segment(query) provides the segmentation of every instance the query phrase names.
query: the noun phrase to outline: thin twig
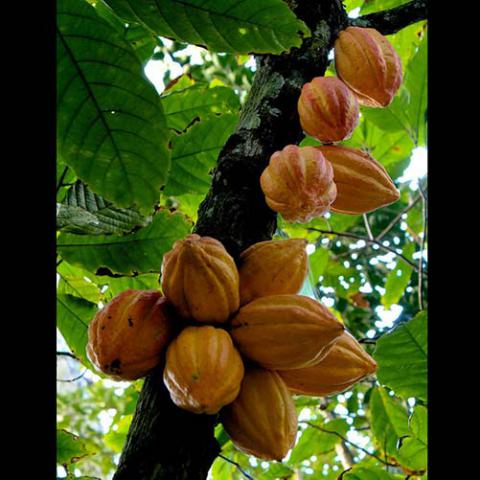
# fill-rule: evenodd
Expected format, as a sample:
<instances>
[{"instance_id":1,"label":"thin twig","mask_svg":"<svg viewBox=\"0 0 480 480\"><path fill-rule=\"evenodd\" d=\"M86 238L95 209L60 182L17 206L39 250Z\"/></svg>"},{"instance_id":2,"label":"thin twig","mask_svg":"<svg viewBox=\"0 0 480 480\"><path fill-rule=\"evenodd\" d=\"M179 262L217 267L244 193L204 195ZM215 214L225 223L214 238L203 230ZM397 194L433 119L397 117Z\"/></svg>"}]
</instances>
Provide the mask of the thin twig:
<instances>
[{"instance_id":1,"label":"thin twig","mask_svg":"<svg viewBox=\"0 0 480 480\"><path fill-rule=\"evenodd\" d=\"M240 465L236 462L226 457L221 454L218 455L218 456L228 462L235 466L246 478L250 480L254 480L254 478L244 471Z\"/></svg>"},{"instance_id":2,"label":"thin twig","mask_svg":"<svg viewBox=\"0 0 480 480\"><path fill-rule=\"evenodd\" d=\"M362 215L364 222L368 237L370 240L374 240L374 237L373 237L369 222L368 223L368 218L366 214L364 214Z\"/></svg>"},{"instance_id":3,"label":"thin twig","mask_svg":"<svg viewBox=\"0 0 480 480\"><path fill-rule=\"evenodd\" d=\"M61 356L67 356L78 361L80 360L73 354L74 353L63 351L58 351L57 350L56 355Z\"/></svg>"},{"instance_id":4,"label":"thin twig","mask_svg":"<svg viewBox=\"0 0 480 480\"><path fill-rule=\"evenodd\" d=\"M423 279L422 275L423 269L423 254L424 250L427 231L427 211L425 195L419 181L418 187L420 195L422 199L422 216L423 232L421 240L420 249L419 264L418 287L418 297L420 311L424 309L423 294Z\"/></svg>"},{"instance_id":5,"label":"thin twig","mask_svg":"<svg viewBox=\"0 0 480 480\"><path fill-rule=\"evenodd\" d=\"M80 379L84 376L88 369L86 368L80 375L71 379L57 379L57 382L72 382L76 381Z\"/></svg>"},{"instance_id":6,"label":"thin twig","mask_svg":"<svg viewBox=\"0 0 480 480\"><path fill-rule=\"evenodd\" d=\"M328 430L321 427L310 422L306 421L302 421L298 423L303 423L326 433L335 435L341 439L346 443L350 444L353 447L376 459L382 463L388 466L397 466L394 464L392 464L378 456L370 452L366 449L354 443L347 439L337 432Z\"/></svg>"},{"instance_id":7,"label":"thin twig","mask_svg":"<svg viewBox=\"0 0 480 480\"><path fill-rule=\"evenodd\" d=\"M399 253L394 249L384 245L380 242L376 240L372 240L368 238L358 235L350 233L344 232L338 232L331 230L326 230L310 227L306 229L309 231L314 231L325 234L341 236L358 240L362 240L368 243L378 245L381 249L385 250L394 254L400 258L406 263L412 267L418 273L418 265L407 258L403 255ZM422 275L427 276L427 272L422 272Z\"/></svg>"},{"instance_id":8,"label":"thin twig","mask_svg":"<svg viewBox=\"0 0 480 480\"><path fill-rule=\"evenodd\" d=\"M58 193L58 192L63 185L63 181L68 171L69 167L67 166L66 166L63 171L58 183L56 190L57 195Z\"/></svg>"},{"instance_id":9,"label":"thin twig","mask_svg":"<svg viewBox=\"0 0 480 480\"><path fill-rule=\"evenodd\" d=\"M380 240L381 239L394 227L404 214L405 214L415 206L421 199L421 195L419 195L405 207L389 224L380 234L376 236L376 240Z\"/></svg>"}]
</instances>

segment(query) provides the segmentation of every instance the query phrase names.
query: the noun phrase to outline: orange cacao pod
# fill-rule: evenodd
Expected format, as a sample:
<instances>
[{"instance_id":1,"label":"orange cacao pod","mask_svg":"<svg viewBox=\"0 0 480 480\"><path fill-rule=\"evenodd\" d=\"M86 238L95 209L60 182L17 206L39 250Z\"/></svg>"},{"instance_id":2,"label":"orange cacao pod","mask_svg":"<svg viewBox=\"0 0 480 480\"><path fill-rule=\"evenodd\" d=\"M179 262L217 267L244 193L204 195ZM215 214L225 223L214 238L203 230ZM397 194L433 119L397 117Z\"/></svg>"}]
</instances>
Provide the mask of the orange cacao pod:
<instances>
[{"instance_id":1,"label":"orange cacao pod","mask_svg":"<svg viewBox=\"0 0 480 480\"><path fill-rule=\"evenodd\" d=\"M129 289L121 293L115 297L97 313L89 325L88 336L87 353L93 364L103 372L118 380L133 380L143 377L160 362L162 353L175 332L175 319L173 309L159 291L151 290L142 291Z\"/></svg>"},{"instance_id":2,"label":"orange cacao pod","mask_svg":"<svg viewBox=\"0 0 480 480\"><path fill-rule=\"evenodd\" d=\"M272 154L269 164L260 177L260 181L267 205L273 210L282 214L285 220L293 222L306 222L327 212L336 195L336 187L333 181L333 169L321 153L313 147L300 147L289 145L282 150Z\"/></svg>"},{"instance_id":3,"label":"orange cacao pod","mask_svg":"<svg viewBox=\"0 0 480 480\"><path fill-rule=\"evenodd\" d=\"M237 397L244 373L244 367L240 355L233 345L230 335L224 330L210 326L192 327L184 328L177 338L172 341L167 350L166 361L164 372L164 382L174 403L181 408L196 413L214 414Z\"/></svg>"},{"instance_id":4,"label":"orange cacao pod","mask_svg":"<svg viewBox=\"0 0 480 480\"><path fill-rule=\"evenodd\" d=\"M375 372L376 368L376 361L368 354L351 334L345 331L340 337L326 356L316 365L298 370L278 371L291 393L314 396L325 396L340 393L366 376Z\"/></svg>"},{"instance_id":5,"label":"orange cacao pod","mask_svg":"<svg viewBox=\"0 0 480 480\"><path fill-rule=\"evenodd\" d=\"M386 107L391 103L402 82L402 67L400 59L395 50L386 37L376 30L371 28L349 27L340 32L334 46L336 74L356 93L359 103L371 107Z\"/></svg>"},{"instance_id":6,"label":"orange cacao pod","mask_svg":"<svg viewBox=\"0 0 480 480\"><path fill-rule=\"evenodd\" d=\"M297 417L294 404L289 391L280 377L276 372L257 368L246 371L241 390L239 395L235 401L223 409L221 413L221 420L229 436L237 447L247 453L266 460L281 460L294 445L297 431Z\"/></svg>"},{"instance_id":7,"label":"orange cacao pod","mask_svg":"<svg viewBox=\"0 0 480 480\"><path fill-rule=\"evenodd\" d=\"M356 97L342 81L335 77L315 77L311 82L304 84L298 102L298 111L302 128L306 133L325 143L332 143L341 141L351 136L359 121L359 106Z\"/></svg>"},{"instance_id":8,"label":"orange cacao pod","mask_svg":"<svg viewBox=\"0 0 480 480\"><path fill-rule=\"evenodd\" d=\"M164 255L162 267L162 288L165 295L176 308L182 318L192 318L200 322L226 322L230 315L239 308L239 280L238 271L233 259L218 240L210 237L201 237L195 234L190 234L184 240L176 241L171 251Z\"/></svg>"},{"instance_id":9,"label":"orange cacao pod","mask_svg":"<svg viewBox=\"0 0 480 480\"><path fill-rule=\"evenodd\" d=\"M264 368L275 370L283 370L300 368L312 365L321 360L333 346L335 342L344 330L343 324L336 319L325 306L307 296L291 295L272 295L256 299L241 308L232 321L232 329L231 334L241 353Z\"/></svg>"},{"instance_id":10,"label":"orange cacao pod","mask_svg":"<svg viewBox=\"0 0 480 480\"><path fill-rule=\"evenodd\" d=\"M240 304L243 305L256 298L274 294L293 294L299 291L308 272L308 257L306 251L307 240L303 239L288 239L286 240L275 240L256 243L241 253L239 266L240 286Z\"/></svg>"},{"instance_id":11,"label":"orange cacao pod","mask_svg":"<svg viewBox=\"0 0 480 480\"><path fill-rule=\"evenodd\" d=\"M321 151L327 160L332 164L334 173L334 180L337 187L337 196L331 206L331 210L338 213L355 214L363 214L393 203L399 199L399 192L384 167L367 153L361 150L339 146L322 146L316 148Z\"/></svg>"}]
</instances>

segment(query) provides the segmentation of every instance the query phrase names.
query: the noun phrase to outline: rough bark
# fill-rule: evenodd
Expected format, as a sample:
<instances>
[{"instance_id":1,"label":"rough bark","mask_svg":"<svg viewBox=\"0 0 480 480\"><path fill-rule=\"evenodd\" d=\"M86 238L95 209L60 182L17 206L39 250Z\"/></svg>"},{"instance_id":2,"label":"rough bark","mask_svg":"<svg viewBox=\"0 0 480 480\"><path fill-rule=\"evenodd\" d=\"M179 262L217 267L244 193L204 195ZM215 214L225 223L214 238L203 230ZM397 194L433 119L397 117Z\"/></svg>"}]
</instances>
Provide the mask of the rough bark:
<instances>
[{"instance_id":1,"label":"rough bark","mask_svg":"<svg viewBox=\"0 0 480 480\"><path fill-rule=\"evenodd\" d=\"M212 236L220 240L236 259L241 251L254 243L271 238L276 228L276 215L266 206L259 184L259 178L272 153L288 144L297 144L303 137L297 113L297 101L302 85L314 77L323 75L329 63L328 54L338 33L351 22L346 15L341 0L297 0L288 2L299 18L305 21L312 31L312 37L304 41L302 47L280 56L266 55L257 57L257 70L251 90L241 115L239 125L220 153L210 190L200 207L195 231L199 234ZM205 480L208 470L220 450L213 434L217 416L196 415L186 412L174 406L162 381L162 364L146 378L114 480ZM385 15L375 18L383 28L390 28ZM368 25L375 27L375 22Z\"/></svg>"}]
</instances>

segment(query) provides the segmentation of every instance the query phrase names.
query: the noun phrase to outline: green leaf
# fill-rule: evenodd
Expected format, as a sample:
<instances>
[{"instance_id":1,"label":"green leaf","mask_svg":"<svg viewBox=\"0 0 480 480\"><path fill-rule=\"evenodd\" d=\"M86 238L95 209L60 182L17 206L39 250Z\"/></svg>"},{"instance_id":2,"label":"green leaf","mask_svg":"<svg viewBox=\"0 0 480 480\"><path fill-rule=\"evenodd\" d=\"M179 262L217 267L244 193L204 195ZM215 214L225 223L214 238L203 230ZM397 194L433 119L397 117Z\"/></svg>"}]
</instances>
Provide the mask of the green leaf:
<instances>
[{"instance_id":1,"label":"green leaf","mask_svg":"<svg viewBox=\"0 0 480 480\"><path fill-rule=\"evenodd\" d=\"M408 415L406 410L397 399L389 395L385 389L379 387L373 390L369 402L371 425L377 446L383 451L392 456L396 456L397 452L397 443L400 437L404 436L409 434L408 425Z\"/></svg>"},{"instance_id":2,"label":"green leaf","mask_svg":"<svg viewBox=\"0 0 480 480\"><path fill-rule=\"evenodd\" d=\"M363 15L370 13L389 9L394 8L408 2L409 0L368 0L364 2L360 12L362 16Z\"/></svg>"},{"instance_id":3,"label":"green leaf","mask_svg":"<svg viewBox=\"0 0 480 480\"><path fill-rule=\"evenodd\" d=\"M63 231L72 233L96 235L101 234L118 234L127 233L138 227L145 226L151 219L151 217L144 217L135 210L118 208L90 190L81 181L77 181L68 191L65 201L61 204L57 206L57 228Z\"/></svg>"},{"instance_id":4,"label":"green leaf","mask_svg":"<svg viewBox=\"0 0 480 480\"><path fill-rule=\"evenodd\" d=\"M203 119L210 114L220 114L238 111L240 104L238 97L231 88L223 87L208 88L196 87L192 87L179 91L175 91L168 95L162 97L162 103L166 117L168 127L181 131L185 129L195 118Z\"/></svg>"},{"instance_id":5,"label":"green leaf","mask_svg":"<svg viewBox=\"0 0 480 480\"><path fill-rule=\"evenodd\" d=\"M92 370L96 371L86 356L86 347L88 340L88 324L93 318L98 309L96 305L74 296L66 294L57 294L57 326L73 354L86 366Z\"/></svg>"},{"instance_id":6,"label":"green leaf","mask_svg":"<svg viewBox=\"0 0 480 480\"><path fill-rule=\"evenodd\" d=\"M411 276L413 269L410 265L399 259L395 268L389 272L386 279L385 288L385 292L382 296L381 301L383 306L388 309L394 304L396 304L403 296L408 285L409 285ZM408 243L403 250L402 254L410 260L416 246L412 243Z\"/></svg>"},{"instance_id":7,"label":"green leaf","mask_svg":"<svg viewBox=\"0 0 480 480\"><path fill-rule=\"evenodd\" d=\"M269 465L268 470L256 477L256 480L268 480L289 479L295 473L293 469L289 468L287 465L280 463L273 463Z\"/></svg>"},{"instance_id":8,"label":"green leaf","mask_svg":"<svg viewBox=\"0 0 480 480\"><path fill-rule=\"evenodd\" d=\"M398 477L391 474L382 468L371 466L365 467L358 464L341 477L345 480L394 480L398 478Z\"/></svg>"},{"instance_id":9,"label":"green leaf","mask_svg":"<svg viewBox=\"0 0 480 480\"><path fill-rule=\"evenodd\" d=\"M75 463L92 454L93 452L87 448L85 442L81 440L79 436L73 434L65 430L57 430L56 435L56 458L58 464L67 466L67 465Z\"/></svg>"},{"instance_id":10,"label":"green leaf","mask_svg":"<svg viewBox=\"0 0 480 480\"><path fill-rule=\"evenodd\" d=\"M97 282L103 285L108 285L108 288L105 293L105 297L109 299L128 289L149 290L159 290L159 273L153 273L151 274L144 274L132 277L125 277L113 278L106 276L96 276Z\"/></svg>"},{"instance_id":11,"label":"green leaf","mask_svg":"<svg viewBox=\"0 0 480 480\"><path fill-rule=\"evenodd\" d=\"M140 229L134 233L122 236L105 236L101 235L95 236L61 233L57 240L57 248L60 255L70 263L84 268L95 273L101 267L108 268L111 272L123 274L159 272L164 253L170 250L174 242L188 234L191 227L181 214L173 214L163 211L159 211L148 226Z\"/></svg>"},{"instance_id":12,"label":"green leaf","mask_svg":"<svg viewBox=\"0 0 480 480\"><path fill-rule=\"evenodd\" d=\"M100 300L101 296L99 288L89 277L89 272L73 266L64 261L57 267L57 272L59 276L58 288L57 289L58 293L71 295L96 304Z\"/></svg>"},{"instance_id":13,"label":"green leaf","mask_svg":"<svg viewBox=\"0 0 480 480\"><path fill-rule=\"evenodd\" d=\"M134 415L123 415L119 420L119 421L112 425L109 431L103 438L106 446L112 450L117 453L121 453L122 450L125 443L128 431Z\"/></svg>"},{"instance_id":14,"label":"green leaf","mask_svg":"<svg viewBox=\"0 0 480 480\"><path fill-rule=\"evenodd\" d=\"M340 437L334 433L328 433L324 430L337 433L344 437L348 431L349 427L345 420L341 419L335 419L319 425L322 430L309 426L304 430L292 452L287 464L295 465L309 458L313 455L320 455L334 449L335 445L341 441Z\"/></svg>"},{"instance_id":15,"label":"green leaf","mask_svg":"<svg viewBox=\"0 0 480 480\"><path fill-rule=\"evenodd\" d=\"M428 426L427 409L423 406L417 405L409 421L409 427L412 435L402 440L398 458L402 465L403 465L414 471L422 471L426 470L428 461L428 451L427 432Z\"/></svg>"},{"instance_id":16,"label":"green leaf","mask_svg":"<svg viewBox=\"0 0 480 480\"><path fill-rule=\"evenodd\" d=\"M328 264L329 259L330 255L330 251L326 249L321 247L317 247L315 251L308 257L309 261L309 269L312 280L313 285L318 284L319 278L324 272Z\"/></svg>"},{"instance_id":17,"label":"green leaf","mask_svg":"<svg viewBox=\"0 0 480 480\"><path fill-rule=\"evenodd\" d=\"M390 333L384 335L377 341L376 348L373 355L378 365L377 376L380 383L391 388L399 395L405 398L415 397L427 402L427 313L423 310L407 323L402 324Z\"/></svg>"},{"instance_id":18,"label":"green leaf","mask_svg":"<svg viewBox=\"0 0 480 480\"><path fill-rule=\"evenodd\" d=\"M211 179L209 172L215 165L218 155L228 138L233 132L238 121L238 114L225 114L220 116L209 117L193 125L185 134L174 137L172 141L172 165L165 191L165 195L179 195L185 193L206 193L210 187Z\"/></svg>"},{"instance_id":19,"label":"green leaf","mask_svg":"<svg viewBox=\"0 0 480 480\"><path fill-rule=\"evenodd\" d=\"M82 0L58 0L57 17L57 145L64 162L73 168L78 177L88 184L93 191L109 199L121 207L137 207L146 212L158 201L161 187L165 181L170 159L167 147L169 136L159 97L154 88L142 75L142 65L131 47L114 28L97 14L95 9Z\"/></svg>"},{"instance_id":20,"label":"green leaf","mask_svg":"<svg viewBox=\"0 0 480 480\"><path fill-rule=\"evenodd\" d=\"M239 53L280 53L301 45L302 38L311 35L308 27L298 19L282 0L264 0L260 2L253 0L228 0L207 2L203 0L164 0L160 2L153 0L104 0L118 14L128 20L142 23L158 35L174 39L178 41L204 46L212 51Z\"/></svg>"}]
</instances>

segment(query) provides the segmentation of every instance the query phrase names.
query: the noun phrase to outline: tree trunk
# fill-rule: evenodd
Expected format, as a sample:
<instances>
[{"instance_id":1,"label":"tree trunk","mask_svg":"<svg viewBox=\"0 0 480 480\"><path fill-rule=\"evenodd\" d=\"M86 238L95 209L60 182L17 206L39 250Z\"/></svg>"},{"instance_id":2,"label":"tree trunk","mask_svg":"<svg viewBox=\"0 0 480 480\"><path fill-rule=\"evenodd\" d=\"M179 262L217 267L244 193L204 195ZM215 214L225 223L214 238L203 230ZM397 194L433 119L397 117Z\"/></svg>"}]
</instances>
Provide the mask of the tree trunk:
<instances>
[{"instance_id":1,"label":"tree trunk","mask_svg":"<svg viewBox=\"0 0 480 480\"><path fill-rule=\"evenodd\" d=\"M328 55L338 33L347 26L348 20L341 0L292 0L287 2L295 12L311 29L312 37L305 40L301 48L279 56L269 55L257 56L257 71L237 128L220 153L213 176L211 188L199 209L196 233L214 237L221 241L235 259L243 249L257 242L270 239L276 230L276 215L266 206L258 179L268 163L271 154L289 144L297 144L303 137L297 113L297 102L302 86L314 77L323 75L329 63ZM145 380L126 442L114 480L187 480L205 479L210 468L220 449L213 434L218 417L190 413L176 407L171 401L162 379L163 365L159 365ZM392 29L392 21L401 22L395 14L385 26ZM421 18L413 19L411 10L404 26ZM375 21L386 21L380 14Z\"/></svg>"}]
</instances>

